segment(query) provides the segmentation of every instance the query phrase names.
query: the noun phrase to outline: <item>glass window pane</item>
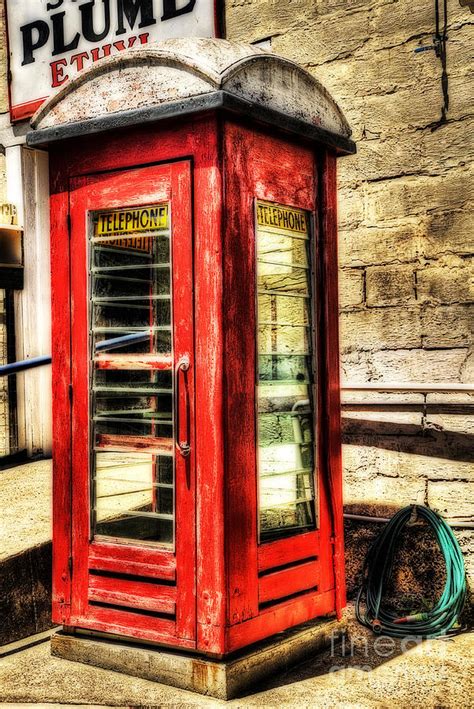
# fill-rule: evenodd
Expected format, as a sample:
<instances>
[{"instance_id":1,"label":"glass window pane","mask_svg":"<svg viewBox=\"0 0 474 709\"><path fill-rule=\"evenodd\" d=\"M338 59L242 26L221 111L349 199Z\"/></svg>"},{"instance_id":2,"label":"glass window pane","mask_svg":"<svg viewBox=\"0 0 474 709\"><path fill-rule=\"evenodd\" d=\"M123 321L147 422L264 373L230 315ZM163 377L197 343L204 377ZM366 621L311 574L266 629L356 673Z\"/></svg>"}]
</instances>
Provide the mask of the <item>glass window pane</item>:
<instances>
[{"instance_id":1,"label":"glass window pane","mask_svg":"<svg viewBox=\"0 0 474 709\"><path fill-rule=\"evenodd\" d=\"M260 539L264 541L315 527L314 442L314 398L312 314L310 234L308 218L304 211L263 202L256 202L257 263L258 363L257 400L258 408L258 447Z\"/></svg>"},{"instance_id":2,"label":"glass window pane","mask_svg":"<svg viewBox=\"0 0 474 709\"><path fill-rule=\"evenodd\" d=\"M290 296L285 296L284 293L268 295L260 292L258 299L258 309L259 323L264 324L271 322L277 322L283 324L302 327L310 325L311 321L310 300L305 298L294 298Z\"/></svg>"},{"instance_id":3,"label":"glass window pane","mask_svg":"<svg viewBox=\"0 0 474 709\"><path fill-rule=\"evenodd\" d=\"M143 207L95 212L91 214L90 257L90 315L91 371L92 503L93 534L104 536L174 544L174 474L172 334L170 237L168 204Z\"/></svg>"},{"instance_id":4,"label":"glass window pane","mask_svg":"<svg viewBox=\"0 0 474 709\"><path fill-rule=\"evenodd\" d=\"M156 472L159 465L159 457L150 454L100 451L95 454L95 474L93 478L95 497L94 513L96 534L121 538L138 539L145 541L154 541L158 538L162 542L173 543L173 500L174 492L172 483L162 485Z\"/></svg>"}]
</instances>

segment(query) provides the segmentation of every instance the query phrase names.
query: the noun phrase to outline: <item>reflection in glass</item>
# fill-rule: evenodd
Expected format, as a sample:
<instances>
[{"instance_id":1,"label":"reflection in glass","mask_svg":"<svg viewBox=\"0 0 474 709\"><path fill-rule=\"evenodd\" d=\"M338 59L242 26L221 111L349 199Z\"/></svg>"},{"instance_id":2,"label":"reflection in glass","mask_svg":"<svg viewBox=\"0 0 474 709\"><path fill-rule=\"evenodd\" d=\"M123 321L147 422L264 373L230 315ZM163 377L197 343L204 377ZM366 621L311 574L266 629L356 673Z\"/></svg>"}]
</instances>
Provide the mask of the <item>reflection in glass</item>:
<instances>
[{"instance_id":1,"label":"reflection in glass","mask_svg":"<svg viewBox=\"0 0 474 709\"><path fill-rule=\"evenodd\" d=\"M174 544L174 478L172 334L170 236L167 204L136 209L132 216L146 212L145 217L159 213L159 218L149 231L128 229L126 233L107 232L107 225L124 225L127 213L125 209L91 214L90 323L91 358L91 432L93 447L91 458L93 534L104 536Z\"/></svg>"},{"instance_id":2,"label":"reflection in glass","mask_svg":"<svg viewBox=\"0 0 474 709\"><path fill-rule=\"evenodd\" d=\"M264 541L315 527L313 384L313 350L311 301L310 236L306 215L301 211L257 202L257 245L258 377L257 393L258 407L258 458L259 480L260 540ZM298 228L291 228L292 222Z\"/></svg>"},{"instance_id":3,"label":"reflection in glass","mask_svg":"<svg viewBox=\"0 0 474 709\"><path fill-rule=\"evenodd\" d=\"M147 540L156 540L173 543L173 478L160 473L160 457L148 454L97 451L95 457L95 474L93 481L95 488L95 504L96 534L114 537Z\"/></svg>"}]
</instances>

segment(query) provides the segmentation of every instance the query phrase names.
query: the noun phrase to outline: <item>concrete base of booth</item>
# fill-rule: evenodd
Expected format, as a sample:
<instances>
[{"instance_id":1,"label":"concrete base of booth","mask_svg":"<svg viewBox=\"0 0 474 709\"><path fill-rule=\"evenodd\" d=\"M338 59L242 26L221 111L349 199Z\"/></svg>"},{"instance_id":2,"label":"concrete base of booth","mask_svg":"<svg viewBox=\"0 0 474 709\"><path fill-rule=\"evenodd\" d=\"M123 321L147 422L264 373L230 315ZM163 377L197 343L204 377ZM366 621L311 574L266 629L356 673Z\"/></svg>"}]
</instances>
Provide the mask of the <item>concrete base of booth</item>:
<instances>
[{"instance_id":1,"label":"concrete base of booth","mask_svg":"<svg viewBox=\"0 0 474 709\"><path fill-rule=\"evenodd\" d=\"M340 640L345 632L345 621L323 619L310 622L284 632L244 650L226 660L214 660L200 656L164 649L131 644L124 641L82 633L67 634L63 631L56 632L51 638L51 654L57 657L88 664L184 689L225 700L240 696L264 680L284 672L291 667L307 660L324 648Z\"/></svg>"}]
</instances>

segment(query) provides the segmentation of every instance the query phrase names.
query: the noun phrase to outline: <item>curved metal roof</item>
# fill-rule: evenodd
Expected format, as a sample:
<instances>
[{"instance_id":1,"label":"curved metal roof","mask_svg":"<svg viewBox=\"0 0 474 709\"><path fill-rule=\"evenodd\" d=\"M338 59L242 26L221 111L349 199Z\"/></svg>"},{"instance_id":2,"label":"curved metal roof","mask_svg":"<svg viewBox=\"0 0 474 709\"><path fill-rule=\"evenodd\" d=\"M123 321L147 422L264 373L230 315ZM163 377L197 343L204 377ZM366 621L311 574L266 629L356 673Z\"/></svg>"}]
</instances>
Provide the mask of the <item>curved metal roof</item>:
<instances>
[{"instance_id":1,"label":"curved metal roof","mask_svg":"<svg viewBox=\"0 0 474 709\"><path fill-rule=\"evenodd\" d=\"M216 92L238 102L240 106L247 105L274 112L345 139L349 138L351 131L345 117L335 101L317 79L293 62L250 45L220 39L187 38L166 40L161 45L149 45L129 49L99 61L79 74L40 107L31 120L32 129L42 131L67 125L100 120L105 116L116 116L119 123L121 114L159 107L176 106L177 102L194 101L194 105L206 107L206 97L216 96Z\"/></svg>"}]
</instances>

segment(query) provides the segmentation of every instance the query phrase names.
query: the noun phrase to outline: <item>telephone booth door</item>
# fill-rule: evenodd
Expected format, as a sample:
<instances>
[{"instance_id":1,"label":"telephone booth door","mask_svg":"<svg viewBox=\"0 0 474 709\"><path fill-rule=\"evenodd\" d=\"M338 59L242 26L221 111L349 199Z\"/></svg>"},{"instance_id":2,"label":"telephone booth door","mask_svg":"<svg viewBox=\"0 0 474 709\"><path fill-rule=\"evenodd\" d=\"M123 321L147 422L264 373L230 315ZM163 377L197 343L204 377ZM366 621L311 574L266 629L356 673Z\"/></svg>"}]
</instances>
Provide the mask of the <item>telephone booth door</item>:
<instances>
[{"instance_id":1,"label":"telephone booth door","mask_svg":"<svg viewBox=\"0 0 474 709\"><path fill-rule=\"evenodd\" d=\"M72 542L73 578L71 608L73 626L193 648L196 634L195 589L194 371L193 350L193 278L191 179L190 161L185 161L106 172L74 178L70 182L71 344L72 378L71 386L72 426Z\"/></svg>"}]
</instances>

